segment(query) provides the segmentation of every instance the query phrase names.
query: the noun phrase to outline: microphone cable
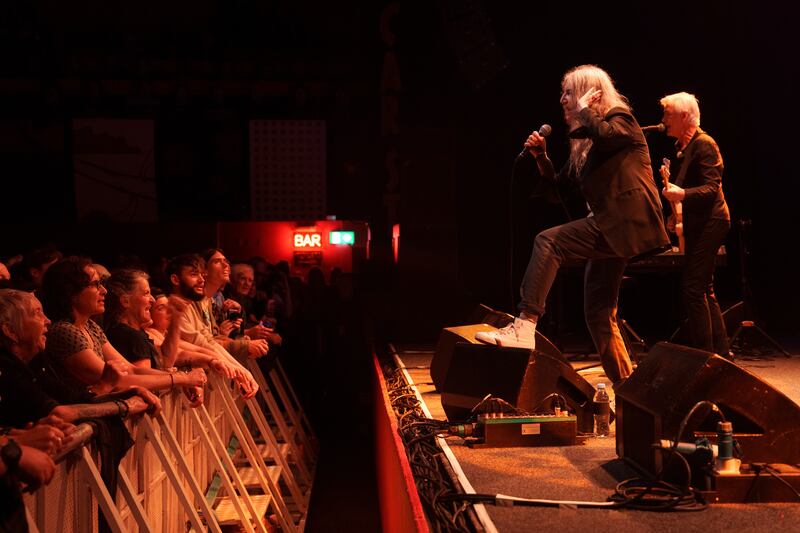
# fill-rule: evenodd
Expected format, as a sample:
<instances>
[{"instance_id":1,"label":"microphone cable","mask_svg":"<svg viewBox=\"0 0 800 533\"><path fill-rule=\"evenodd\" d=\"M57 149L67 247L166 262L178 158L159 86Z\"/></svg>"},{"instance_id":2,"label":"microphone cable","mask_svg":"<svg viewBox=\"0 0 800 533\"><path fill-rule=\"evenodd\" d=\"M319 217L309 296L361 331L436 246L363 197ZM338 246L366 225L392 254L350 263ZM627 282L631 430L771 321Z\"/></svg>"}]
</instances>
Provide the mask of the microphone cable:
<instances>
[{"instance_id":1,"label":"microphone cable","mask_svg":"<svg viewBox=\"0 0 800 533\"><path fill-rule=\"evenodd\" d=\"M514 252L515 248L514 227L514 187L517 167L520 161L524 159L527 151L524 151L517 155L512 166L509 189L508 212L508 232L510 240L509 247L509 261L508 274L509 284L508 288L510 299L510 309L515 309L516 303L514 276ZM574 220L570 213L562 196L559 187L558 173L557 172L553 185L558 201L561 206L567 221L570 222ZM540 179L544 179L536 164Z\"/></svg>"},{"instance_id":2,"label":"microphone cable","mask_svg":"<svg viewBox=\"0 0 800 533\"><path fill-rule=\"evenodd\" d=\"M517 167L520 161L524 159L525 151L516 156L512 166L509 189L508 210L508 233L510 241L509 243L508 288L510 299L510 309L514 310L516 306L514 287L514 253L515 245L514 222L514 187Z\"/></svg>"}]
</instances>

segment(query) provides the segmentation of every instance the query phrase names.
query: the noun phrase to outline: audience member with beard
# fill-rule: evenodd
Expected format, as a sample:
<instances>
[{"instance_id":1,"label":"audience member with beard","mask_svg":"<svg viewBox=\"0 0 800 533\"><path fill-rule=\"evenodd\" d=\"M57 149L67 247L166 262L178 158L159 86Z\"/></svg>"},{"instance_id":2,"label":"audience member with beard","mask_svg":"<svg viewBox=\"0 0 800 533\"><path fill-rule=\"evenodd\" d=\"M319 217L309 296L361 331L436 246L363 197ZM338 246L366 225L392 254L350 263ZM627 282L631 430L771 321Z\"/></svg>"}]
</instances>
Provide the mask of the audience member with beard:
<instances>
[{"instance_id":1,"label":"audience member with beard","mask_svg":"<svg viewBox=\"0 0 800 533\"><path fill-rule=\"evenodd\" d=\"M210 306L210 302L205 293L205 261L197 254L185 254L177 256L170 261L167 270L172 288L173 295L178 295L192 302L188 309L180 318L178 325L181 339L194 345L199 346L217 354L219 358L234 365L246 379L246 384L240 384L244 397L252 397L256 393L258 386L249 371L215 339L215 335L212 329L213 319Z\"/></svg>"}]
</instances>

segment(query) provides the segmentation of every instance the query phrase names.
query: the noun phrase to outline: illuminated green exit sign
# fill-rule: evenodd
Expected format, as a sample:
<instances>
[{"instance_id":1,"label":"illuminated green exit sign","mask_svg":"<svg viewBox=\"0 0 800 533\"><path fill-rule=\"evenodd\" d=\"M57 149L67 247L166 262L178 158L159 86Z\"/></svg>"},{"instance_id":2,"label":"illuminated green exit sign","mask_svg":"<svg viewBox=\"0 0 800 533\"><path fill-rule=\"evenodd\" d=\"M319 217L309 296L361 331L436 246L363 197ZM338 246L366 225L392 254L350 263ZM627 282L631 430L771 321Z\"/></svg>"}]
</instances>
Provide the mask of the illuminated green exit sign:
<instances>
[{"instance_id":1,"label":"illuminated green exit sign","mask_svg":"<svg viewBox=\"0 0 800 533\"><path fill-rule=\"evenodd\" d=\"M329 235L329 240L330 244L335 245L348 245L353 246L355 242L355 238L354 231L331 231Z\"/></svg>"}]
</instances>

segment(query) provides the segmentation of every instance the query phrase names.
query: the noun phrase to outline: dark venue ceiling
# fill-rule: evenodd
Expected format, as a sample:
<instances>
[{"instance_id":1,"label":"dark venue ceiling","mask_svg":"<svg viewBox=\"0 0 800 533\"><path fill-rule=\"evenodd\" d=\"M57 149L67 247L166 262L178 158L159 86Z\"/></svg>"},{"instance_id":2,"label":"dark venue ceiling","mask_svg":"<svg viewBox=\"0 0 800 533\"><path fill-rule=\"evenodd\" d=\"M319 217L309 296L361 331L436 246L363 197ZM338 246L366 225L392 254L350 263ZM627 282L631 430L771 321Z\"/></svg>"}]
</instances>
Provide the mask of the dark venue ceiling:
<instances>
[{"instance_id":1,"label":"dark venue ceiling","mask_svg":"<svg viewBox=\"0 0 800 533\"><path fill-rule=\"evenodd\" d=\"M525 264L534 232L563 220L560 209L529 197L534 167L523 162L511 181L512 163L527 133L545 121L553 125L551 145L554 160L563 162L565 147L558 100L560 75L574 65L593 62L607 69L630 100L642 125L659 121L659 97L683 89L699 96L704 126L718 141L726 162L725 189L735 219L751 219L752 284L759 310L772 328L793 333L799 320L796 249L798 183L794 127L797 70L792 17L781 3L762 2L744 7L726 2L500 2L444 0L399 2L353 3L182 0L167 2L10 2L0 7L0 158L3 174L2 223L22 235L28 222L62 223L76 220L70 120L89 117L144 118L155 120L154 160L159 221L247 220L250 216L247 123L251 118L313 118L327 121L327 207L340 218L369 220L377 247L387 246L392 222L403 224L404 283L417 289L420 302L436 295L441 302L480 301L509 310L509 272L517 280ZM728 269L720 273L720 293L729 303L739 299L738 231L730 232ZM655 161L667 153L671 143L653 134L650 144ZM397 106L393 130L385 131L387 94ZM397 68L386 86L386 52L395 54ZM395 176L387 170L387 152L393 151Z\"/></svg>"}]
</instances>

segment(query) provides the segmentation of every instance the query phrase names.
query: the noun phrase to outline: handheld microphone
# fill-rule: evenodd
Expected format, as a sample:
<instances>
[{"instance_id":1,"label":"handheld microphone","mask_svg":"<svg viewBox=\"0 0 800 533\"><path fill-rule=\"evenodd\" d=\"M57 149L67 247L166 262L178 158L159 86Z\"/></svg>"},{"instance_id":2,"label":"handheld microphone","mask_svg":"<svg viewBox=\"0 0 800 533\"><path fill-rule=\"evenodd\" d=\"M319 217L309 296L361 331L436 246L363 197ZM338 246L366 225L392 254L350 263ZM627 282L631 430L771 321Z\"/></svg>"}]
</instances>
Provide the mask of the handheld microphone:
<instances>
[{"instance_id":1,"label":"handheld microphone","mask_svg":"<svg viewBox=\"0 0 800 533\"><path fill-rule=\"evenodd\" d=\"M542 137L546 137L550 135L552 131L552 127L548 124L544 124L539 128L538 132ZM528 152L529 148L525 147L520 153L517 157L520 158L524 157Z\"/></svg>"},{"instance_id":2,"label":"handheld microphone","mask_svg":"<svg viewBox=\"0 0 800 533\"><path fill-rule=\"evenodd\" d=\"M643 133L646 135L654 131L663 132L665 131L665 127L663 123L656 124L658 125L645 126L641 128Z\"/></svg>"}]
</instances>

